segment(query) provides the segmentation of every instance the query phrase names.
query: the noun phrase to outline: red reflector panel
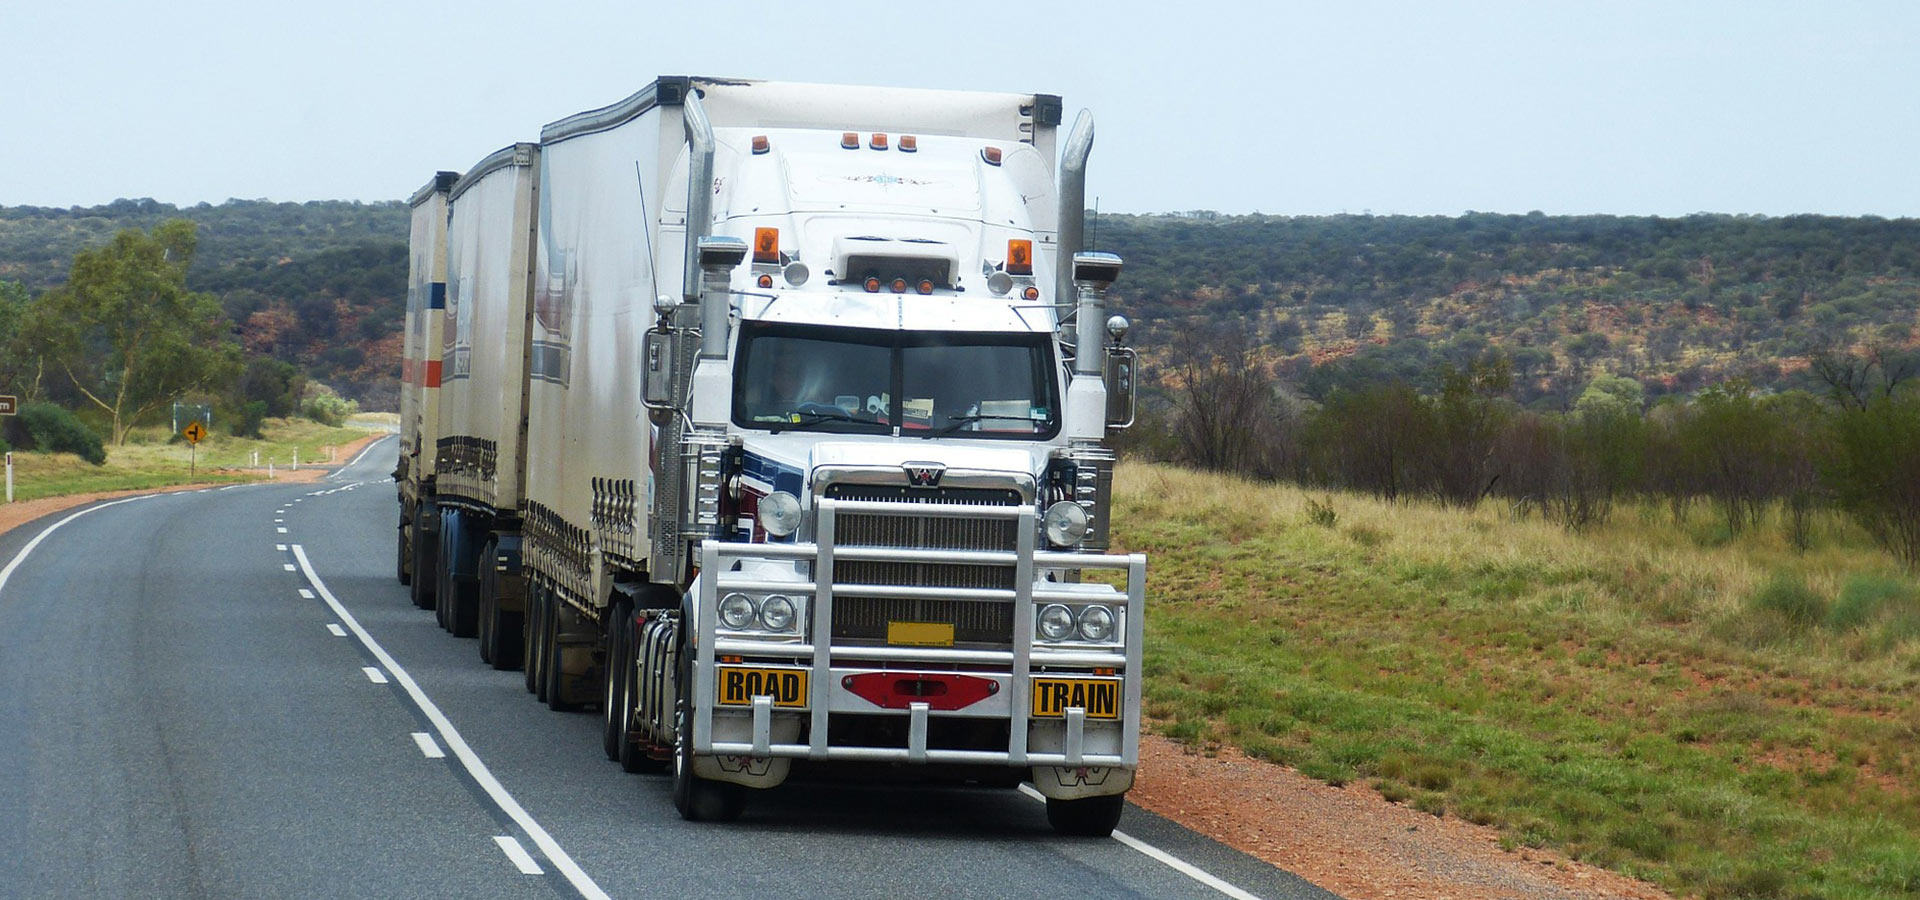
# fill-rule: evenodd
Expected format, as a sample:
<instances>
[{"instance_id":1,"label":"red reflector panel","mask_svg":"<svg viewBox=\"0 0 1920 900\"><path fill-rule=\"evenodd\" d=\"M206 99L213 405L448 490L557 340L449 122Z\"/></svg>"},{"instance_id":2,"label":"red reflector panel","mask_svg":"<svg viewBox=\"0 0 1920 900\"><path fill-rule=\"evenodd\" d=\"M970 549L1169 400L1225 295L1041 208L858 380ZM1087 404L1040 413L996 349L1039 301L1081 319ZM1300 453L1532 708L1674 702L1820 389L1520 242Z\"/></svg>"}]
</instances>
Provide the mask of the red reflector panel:
<instances>
[{"instance_id":1,"label":"red reflector panel","mask_svg":"<svg viewBox=\"0 0 1920 900\"><path fill-rule=\"evenodd\" d=\"M852 693L879 707L887 709L908 709L913 702L927 703L931 710L948 711L962 709L998 693L999 685L994 680L969 675L950 673L871 672L843 677L842 686Z\"/></svg>"}]
</instances>

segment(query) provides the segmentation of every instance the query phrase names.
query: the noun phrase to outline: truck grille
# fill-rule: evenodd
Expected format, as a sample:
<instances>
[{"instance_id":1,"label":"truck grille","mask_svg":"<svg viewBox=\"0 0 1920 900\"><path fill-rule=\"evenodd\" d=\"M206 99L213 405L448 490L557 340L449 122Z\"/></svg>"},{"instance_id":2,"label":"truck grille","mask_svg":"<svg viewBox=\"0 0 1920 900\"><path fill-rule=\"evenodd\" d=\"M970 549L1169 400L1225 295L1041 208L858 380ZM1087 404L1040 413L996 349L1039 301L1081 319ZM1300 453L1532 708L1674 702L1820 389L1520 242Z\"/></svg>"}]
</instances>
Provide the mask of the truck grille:
<instances>
[{"instance_id":1,"label":"truck grille","mask_svg":"<svg viewBox=\"0 0 1920 900\"><path fill-rule=\"evenodd\" d=\"M937 622L953 624L956 643L1008 646L1012 640L1012 607L1008 602L892 598L848 598L835 600L833 638L858 642L885 640L890 621ZM835 545L914 549L1010 551L1017 549L1017 520L879 515L842 513L835 517ZM966 588L1013 589L1015 573L1012 566L907 562L835 562L834 578L839 584ZM1017 491L973 488L932 489L860 484L831 484L824 493L831 499L913 504L958 504L1016 506L1022 501Z\"/></svg>"}]
</instances>

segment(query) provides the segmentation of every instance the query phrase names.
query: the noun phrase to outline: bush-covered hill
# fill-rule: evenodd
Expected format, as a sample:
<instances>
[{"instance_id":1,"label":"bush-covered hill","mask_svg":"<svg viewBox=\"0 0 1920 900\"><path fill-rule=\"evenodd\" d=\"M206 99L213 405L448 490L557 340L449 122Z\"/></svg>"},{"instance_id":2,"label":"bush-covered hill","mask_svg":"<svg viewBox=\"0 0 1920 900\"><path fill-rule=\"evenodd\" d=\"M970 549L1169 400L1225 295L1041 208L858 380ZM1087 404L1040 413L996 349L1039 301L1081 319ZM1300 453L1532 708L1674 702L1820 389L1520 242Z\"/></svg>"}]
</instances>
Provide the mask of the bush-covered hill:
<instances>
[{"instance_id":1,"label":"bush-covered hill","mask_svg":"<svg viewBox=\"0 0 1920 900\"><path fill-rule=\"evenodd\" d=\"M1682 218L1468 214L1460 217L1293 217L1196 214L1153 216L1101 215L1092 231L1098 247L1123 254L1128 268L1114 291L1115 304L1138 324L1137 341L1151 358L1162 358L1174 335L1213 325L1249 335L1280 378L1317 397L1337 386L1398 374L1418 382L1443 361L1463 362L1496 347L1513 363L1516 398L1539 406L1566 407L1597 374L1627 375L1645 383L1649 394L1682 393L1737 375L1765 389L1800 385L1810 352L1874 342L1911 347L1920 318L1920 219L1700 215ZM116 230L182 216L199 224L200 243L188 287L216 293L249 352L287 361L372 408L393 407L405 289L405 203L230 201L182 208L142 198L89 208L0 207L0 281L17 281L37 292L62 282L75 250L104 243Z\"/></svg>"},{"instance_id":2,"label":"bush-covered hill","mask_svg":"<svg viewBox=\"0 0 1920 900\"><path fill-rule=\"evenodd\" d=\"M1173 334L1220 323L1251 336L1280 376L1321 397L1334 385L1400 375L1417 381L1443 360L1459 364L1497 347L1513 362L1518 400L1556 407L1568 406L1594 374L1635 377L1654 395L1687 391L1737 375L1766 388L1799 384L1810 353L1870 342L1911 345L1920 321L1920 219L1697 215L1683 218L1469 214L1459 217L1324 217L1220 216L1202 213L1179 216L1101 216L1096 231L1099 248L1123 254L1128 266L1113 294L1141 328L1140 343L1149 351Z\"/></svg>"}]
</instances>

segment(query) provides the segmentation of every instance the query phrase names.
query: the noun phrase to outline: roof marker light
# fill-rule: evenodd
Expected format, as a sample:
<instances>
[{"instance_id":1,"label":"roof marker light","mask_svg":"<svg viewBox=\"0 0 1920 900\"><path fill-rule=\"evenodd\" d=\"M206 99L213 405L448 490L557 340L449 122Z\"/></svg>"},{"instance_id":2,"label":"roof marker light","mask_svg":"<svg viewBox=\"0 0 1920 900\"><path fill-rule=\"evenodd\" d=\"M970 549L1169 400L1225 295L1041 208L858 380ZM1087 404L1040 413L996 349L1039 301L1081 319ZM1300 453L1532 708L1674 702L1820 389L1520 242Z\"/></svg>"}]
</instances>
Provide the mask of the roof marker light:
<instances>
[{"instance_id":1,"label":"roof marker light","mask_svg":"<svg viewBox=\"0 0 1920 900\"><path fill-rule=\"evenodd\" d=\"M1006 272L1013 275L1031 275L1033 271L1033 258L1032 241L1028 239L1012 239L1008 241L1005 268Z\"/></svg>"},{"instance_id":2,"label":"roof marker light","mask_svg":"<svg viewBox=\"0 0 1920 900\"><path fill-rule=\"evenodd\" d=\"M770 149L770 145L768 137L764 135L757 135L752 138L752 153L756 155L767 154Z\"/></svg>"},{"instance_id":3,"label":"roof marker light","mask_svg":"<svg viewBox=\"0 0 1920 900\"><path fill-rule=\"evenodd\" d=\"M1002 150L997 147L989 146L982 149L982 157L987 164L999 167L1002 163Z\"/></svg>"},{"instance_id":4,"label":"roof marker light","mask_svg":"<svg viewBox=\"0 0 1920 900\"><path fill-rule=\"evenodd\" d=\"M891 284L892 291L895 293L904 293L907 288L907 281L903 278L896 277Z\"/></svg>"},{"instance_id":5,"label":"roof marker light","mask_svg":"<svg viewBox=\"0 0 1920 900\"><path fill-rule=\"evenodd\" d=\"M870 148L876 150L884 150L888 149L888 136L883 133L875 133L870 136Z\"/></svg>"},{"instance_id":6,"label":"roof marker light","mask_svg":"<svg viewBox=\"0 0 1920 900\"><path fill-rule=\"evenodd\" d=\"M913 135L903 135L899 138L898 145L898 149L902 152L917 152L917 138Z\"/></svg>"},{"instance_id":7,"label":"roof marker light","mask_svg":"<svg viewBox=\"0 0 1920 900\"><path fill-rule=\"evenodd\" d=\"M779 229L770 227L755 228L753 255L753 262L758 263L773 263L777 264L780 260L779 241Z\"/></svg>"},{"instance_id":8,"label":"roof marker light","mask_svg":"<svg viewBox=\"0 0 1920 900\"><path fill-rule=\"evenodd\" d=\"M852 132L845 132L842 136L841 146L845 149L858 149L860 145L858 133Z\"/></svg>"},{"instance_id":9,"label":"roof marker light","mask_svg":"<svg viewBox=\"0 0 1920 900\"><path fill-rule=\"evenodd\" d=\"M930 279L923 279L918 282L917 287L918 293L925 295L933 293L934 285Z\"/></svg>"},{"instance_id":10,"label":"roof marker light","mask_svg":"<svg viewBox=\"0 0 1920 900\"><path fill-rule=\"evenodd\" d=\"M867 292L872 293L876 293L880 291L881 283L877 276L869 276L864 282L864 287Z\"/></svg>"}]
</instances>

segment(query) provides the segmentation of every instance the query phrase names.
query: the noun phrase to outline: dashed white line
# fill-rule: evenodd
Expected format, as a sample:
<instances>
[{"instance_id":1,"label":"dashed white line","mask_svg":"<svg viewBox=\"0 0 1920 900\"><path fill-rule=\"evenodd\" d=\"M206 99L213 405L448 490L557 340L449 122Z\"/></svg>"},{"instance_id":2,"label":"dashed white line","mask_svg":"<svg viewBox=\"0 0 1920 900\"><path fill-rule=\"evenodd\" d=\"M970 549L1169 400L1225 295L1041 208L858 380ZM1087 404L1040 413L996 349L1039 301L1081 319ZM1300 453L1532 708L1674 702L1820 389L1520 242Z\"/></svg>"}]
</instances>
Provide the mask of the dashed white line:
<instances>
[{"instance_id":1,"label":"dashed white line","mask_svg":"<svg viewBox=\"0 0 1920 900\"><path fill-rule=\"evenodd\" d=\"M445 753L429 734L424 732L414 732L411 736L424 756L431 759L445 758Z\"/></svg>"},{"instance_id":2,"label":"dashed white line","mask_svg":"<svg viewBox=\"0 0 1920 900\"><path fill-rule=\"evenodd\" d=\"M493 838L522 874L529 875L543 875L544 871L519 843L516 839L510 836L503 835Z\"/></svg>"},{"instance_id":3,"label":"dashed white line","mask_svg":"<svg viewBox=\"0 0 1920 900\"><path fill-rule=\"evenodd\" d=\"M1217 877L1194 865L1159 848L1115 829L1112 835L1114 840L1167 866L1199 883L1235 900L1261 900L1258 896L1250 893ZM1024 784L1019 786L1020 792L1036 800L1045 801L1044 795L1030 785Z\"/></svg>"},{"instance_id":4,"label":"dashed white line","mask_svg":"<svg viewBox=\"0 0 1920 900\"><path fill-rule=\"evenodd\" d=\"M298 569L294 564L288 563L287 564L283 564L283 568L287 571L295 571Z\"/></svg>"},{"instance_id":5,"label":"dashed white line","mask_svg":"<svg viewBox=\"0 0 1920 900\"><path fill-rule=\"evenodd\" d=\"M331 592L313 568L301 545L295 543L291 548L309 582L346 626L389 672L433 726L440 740L454 755L471 778L507 816L529 836L544 856L555 865L571 885L588 900L611 900L608 896L541 825L522 807L497 779L441 711L412 678L358 622Z\"/></svg>"},{"instance_id":6,"label":"dashed white line","mask_svg":"<svg viewBox=\"0 0 1920 900\"><path fill-rule=\"evenodd\" d=\"M347 633L340 625L333 623L329 623L326 627L333 636L338 637L346 637Z\"/></svg>"},{"instance_id":7,"label":"dashed white line","mask_svg":"<svg viewBox=\"0 0 1920 900\"><path fill-rule=\"evenodd\" d=\"M369 667L363 667L362 671L371 682L377 684L383 684L388 683L388 679L384 673L377 667L367 666Z\"/></svg>"},{"instance_id":8,"label":"dashed white line","mask_svg":"<svg viewBox=\"0 0 1920 900\"><path fill-rule=\"evenodd\" d=\"M275 518L274 521L276 523L283 523L285 519L281 518Z\"/></svg>"},{"instance_id":9,"label":"dashed white line","mask_svg":"<svg viewBox=\"0 0 1920 900\"><path fill-rule=\"evenodd\" d=\"M315 594L310 590L306 588L301 588L297 591L303 599L315 599Z\"/></svg>"},{"instance_id":10,"label":"dashed white line","mask_svg":"<svg viewBox=\"0 0 1920 900\"><path fill-rule=\"evenodd\" d=\"M287 544L275 544L275 550L279 552L284 552L287 548Z\"/></svg>"},{"instance_id":11,"label":"dashed white line","mask_svg":"<svg viewBox=\"0 0 1920 900\"><path fill-rule=\"evenodd\" d=\"M283 534L289 533L287 527L276 527L276 533Z\"/></svg>"}]
</instances>

